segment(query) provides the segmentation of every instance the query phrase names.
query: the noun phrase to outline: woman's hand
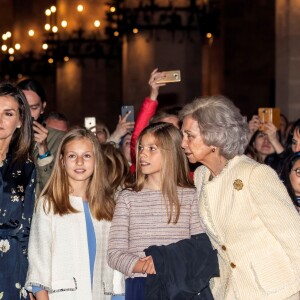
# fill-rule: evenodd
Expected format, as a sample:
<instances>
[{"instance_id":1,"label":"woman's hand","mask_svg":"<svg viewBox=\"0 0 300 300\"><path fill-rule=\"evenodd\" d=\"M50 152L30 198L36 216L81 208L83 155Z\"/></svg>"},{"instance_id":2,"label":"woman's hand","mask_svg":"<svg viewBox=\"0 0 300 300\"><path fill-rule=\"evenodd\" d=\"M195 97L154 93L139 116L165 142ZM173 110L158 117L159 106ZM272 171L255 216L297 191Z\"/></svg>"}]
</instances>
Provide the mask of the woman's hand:
<instances>
[{"instance_id":1,"label":"woman's hand","mask_svg":"<svg viewBox=\"0 0 300 300\"><path fill-rule=\"evenodd\" d=\"M148 81L150 88L150 99L156 101L159 93L159 87L167 85L164 83L156 83L161 79L163 79L165 75L164 76L163 72L158 72L158 68L157 68L153 70L150 76L149 83Z\"/></svg>"},{"instance_id":2,"label":"woman's hand","mask_svg":"<svg viewBox=\"0 0 300 300\"><path fill-rule=\"evenodd\" d=\"M43 290L36 293L36 299L39 300L49 300L48 292L45 290Z\"/></svg>"},{"instance_id":3,"label":"woman's hand","mask_svg":"<svg viewBox=\"0 0 300 300\"><path fill-rule=\"evenodd\" d=\"M38 153L41 155L47 152L48 150L47 140L48 132L47 128L46 128L41 124L36 121L33 121L33 132L34 130L33 136L33 140L37 143Z\"/></svg>"},{"instance_id":4,"label":"woman's hand","mask_svg":"<svg viewBox=\"0 0 300 300\"><path fill-rule=\"evenodd\" d=\"M112 134L109 140L112 140L116 142L117 143L119 143L122 137L126 134L132 131L134 127L135 122L127 122L127 119L130 113L130 111L123 116L122 118L119 114L119 120L115 130Z\"/></svg>"},{"instance_id":5,"label":"woman's hand","mask_svg":"<svg viewBox=\"0 0 300 300\"><path fill-rule=\"evenodd\" d=\"M250 140L254 133L259 129L260 121L258 116L257 115L253 115L253 117L251 119L248 123L249 130L250 132L249 136L249 140Z\"/></svg>"},{"instance_id":6,"label":"woman's hand","mask_svg":"<svg viewBox=\"0 0 300 300\"><path fill-rule=\"evenodd\" d=\"M276 126L273 123L269 122L268 123L264 123L264 128L263 132L267 135L270 142L274 148L277 154L279 154L283 152L284 151L284 147L282 146L280 142L277 134L277 130Z\"/></svg>"},{"instance_id":7,"label":"woman's hand","mask_svg":"<svg viewBox=\"0 0 300 300\"><path fill-rule=\"evenodd\" d=\"M156 274L156 272L153 259L152 256L148 256L144 258L139 259L141 260L139 261L144 262L144 264L142 268L142 272L143 274L147 273L148 274Z\"/></svg>"}]
</instances>

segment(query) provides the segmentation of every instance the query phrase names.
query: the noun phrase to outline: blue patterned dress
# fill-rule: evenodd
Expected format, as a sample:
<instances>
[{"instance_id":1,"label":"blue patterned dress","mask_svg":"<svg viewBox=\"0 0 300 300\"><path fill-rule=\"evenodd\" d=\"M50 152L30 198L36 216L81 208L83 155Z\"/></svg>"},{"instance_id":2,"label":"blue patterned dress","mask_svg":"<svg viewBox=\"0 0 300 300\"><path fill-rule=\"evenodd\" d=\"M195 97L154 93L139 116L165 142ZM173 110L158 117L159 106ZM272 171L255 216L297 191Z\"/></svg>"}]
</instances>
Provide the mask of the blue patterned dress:
<instances>
[{"instance_id":1,"label":"blue patterned dress","mask_svg":"<svg viewBox=\"0 0 300 300\"><path fill-rule=\"evenodd\" d=\"M27 251L31 219L34 207L35 197L34 191L35 185L35 165L29 160L22 164L17 164L11 165L11 155L8 154L6 159L0 169L0 299L3 300L29 299L29 296L23 287L25 282L28 265L27 258Z\"/></svg>"}]
</instances>

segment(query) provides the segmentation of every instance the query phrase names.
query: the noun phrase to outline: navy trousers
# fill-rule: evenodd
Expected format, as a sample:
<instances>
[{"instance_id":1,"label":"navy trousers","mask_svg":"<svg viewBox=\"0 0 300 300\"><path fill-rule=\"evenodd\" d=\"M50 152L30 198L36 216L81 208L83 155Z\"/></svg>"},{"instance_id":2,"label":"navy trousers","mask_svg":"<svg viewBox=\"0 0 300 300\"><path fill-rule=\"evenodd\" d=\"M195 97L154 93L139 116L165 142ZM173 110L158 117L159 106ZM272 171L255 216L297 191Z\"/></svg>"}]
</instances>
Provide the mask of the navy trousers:
<instances>
[{"instance_id":1,"label":"navy trousers","mask_svg":"<svg viewBox=\"0 0 300 300\"><path fill-rule=\"evenodd\" d=\"M125 281L125 300L144 300L145 298L145 286L146 278L144 277L137 277L135 278L127 278Z\"/></svg>"}]
</instances>

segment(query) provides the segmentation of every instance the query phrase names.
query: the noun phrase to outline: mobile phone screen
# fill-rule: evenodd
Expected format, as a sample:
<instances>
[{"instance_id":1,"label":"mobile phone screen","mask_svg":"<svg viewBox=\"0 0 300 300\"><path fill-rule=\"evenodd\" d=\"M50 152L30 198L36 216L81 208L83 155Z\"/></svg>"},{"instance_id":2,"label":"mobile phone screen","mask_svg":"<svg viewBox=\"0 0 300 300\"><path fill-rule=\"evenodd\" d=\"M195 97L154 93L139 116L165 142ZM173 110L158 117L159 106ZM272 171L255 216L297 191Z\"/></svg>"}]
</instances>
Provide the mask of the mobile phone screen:
<instances>
[{"instance_id":1,"label":"mobile phone screen","mask_svg":"<svg viewBox=\"0 0 300 300\"><path fill-rule=\"evenodd\" d=\"M122 118L124 116L130 111L130 113L127 118L127 122L134 122L134 106L130 105L131 106L122 106L121 109L121 114Z\"/></svg>"}]
</instances>

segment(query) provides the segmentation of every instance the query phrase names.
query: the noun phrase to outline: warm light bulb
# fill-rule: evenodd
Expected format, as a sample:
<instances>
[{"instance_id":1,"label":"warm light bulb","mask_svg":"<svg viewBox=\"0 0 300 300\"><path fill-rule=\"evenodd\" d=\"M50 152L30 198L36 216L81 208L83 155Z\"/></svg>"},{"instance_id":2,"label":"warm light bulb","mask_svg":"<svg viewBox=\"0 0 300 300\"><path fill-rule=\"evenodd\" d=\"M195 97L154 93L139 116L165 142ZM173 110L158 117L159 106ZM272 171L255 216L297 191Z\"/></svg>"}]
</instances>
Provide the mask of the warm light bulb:
<instances>
[{"instance_id":1,"label":"warm light bulb","mask_svg":"<svg viewBox=\"0 0 300 300\"><path fill-rule=\"evenodd\" d=\"M119 32L117 31L115 31L114 34L115 37L119 36Z\"/></svg>"},{"instance_id":2,"label":"warm light bulb","mask_svg":"<svg viewBox=\"0 0 300 300\"><path fill-rule=\"evenodd\" d=\"M83 5L78 5L77 7L77 11L80 12L84 11L83 10Z\"/></svg>"},{"instance_id":3,"label":"warm light bulb","mask_svg":"<svg viewBox=\"0 0 300 300\"><path fill-rule=\"evenodd\" d=\"M8 51L9 54L14 54L14 49L13 48L9 48Z\"/></svg>"},{"instance_id":4,"label":"warm light bulb","mask_svg":"<svg viewBox=\"0 0 300 300\"><path fill-rule=\"evenodd\" d=\"M52 64L54 62L53 58L49 58L48 61L48 63Z\"/></svg>"},{"instance_id":5,"label":"warm light bulb","mask_svg":"<svg viewBox=\"0 0 300 300\"><path fill-rule=\"evenodd\" d=\"M212 34L211 33L207 33L206 36L208 39L212 38Z\"/></svg>"},{"instance_id":6,"label":"warm light bulb","mask_svg":"<svg viewBox=\"0 0 300 300\"><path fill-rule=\"evenodd\" d=\"M99 26L100 28L100 24L101 24L99 20L95 20L94 22L94 26L98 28Z\"/></svg>"},{"instance_id":7,"label":"warm light bulb","mask_svg":"<svg viewBox=\"0 0 300 300\"><path fill-rule=\"evenodd\" d=\"M66 28L68 24L66 20L64 20L61 22L61 26L64 28Z\"/></svg>"},{"instance_id":8,"label":"warm light bulb","mask_svg":"<svg viewBox=\"0 0 300 300\"><path fill-rule=\"evenodd\" d=\"M50 9L46 9L45 14L46 16L50 16L51 14L51 10Z\"/></svg>"},{"instance_id":9,"label":"warm light bulb","mask_svg":"<svg viewBox=\"0 0 300 300\"><path fill-rule=\"evenodd\" d=\"M18 50L20 50L21 46L19 43L16 43L15 45L15 49Z\"/></svg>"},{"instance_id":10,"label":"warm light bulb","mask_svg":"<svg viewBox=\"0 0 300 300\"><path fill-rule=\"evenodd\" d=\"M9 55L9 60L10 62L14 61L14 56L12 54L10 57Z\"/></svg>"},{"instance_id":11,"label":"warm light bulb","mask_svg":"<svg viewBox=\"0 0 300 300\"><path fill-rule=\"evenodd\" d=\"M67 56L65 56L64 59L65 62L68 62L69 61L69 57Z\"/></svg>"},{"instance_id":12,"label":"warm light bulb","mask_svg":"<svg viewBox=\"0 0 300 300\"><path fill-rule=\"evenodd\" d=\"M56 11L56 7L55 6L51 6L50 9L52 13L55 13Z\"/></svg>"},{"instance_id":13,"label":"warm light bulb","mask_svg":"<svg viewBox=\"0 0 300 300\"><path fill-rule=\"evenodd\" d=\"M24 77L23 76L20 72L17 76L19 80L20 79Z\"/></svg>"},{"instance_id":14,"label":"warm light bulb","mask_svg":"<svg viewBox=\"0 0 300 300\"><path fill-rule=\"evenodd\" d=\"M53 26L52 28L52 32L55 33L58 31L58 27L57 26Z\"/></svg>"},{"instance_id":15,"label":"warm light bulb","mask_svg":"<svg viewBox=\"0 0 300 300\"><path fill-rule=\"evenodd\" d=\"M33 35L34 37L35 32L34 34L34 30L31 29L28 31L28 35L32 37Z\"/></svg>"},{"instance_id":16,"label":"warm light bulb","mask_svg":"<svg viewBox=\"0 0 300 300\"><path fill-rule=\"evenodd\" d=\"M51 29L51 25L47 23L47 25L46 23L44 27L46 31L49 31Z\"/></svg>"},{"instance_id":17,"label":"warm light bulb","mask_svg":"<svg viewBox=\"0 0 300 300\"><path fill-rule=\"evenodd\" d=\"M7 38L6 34L3 34L2 37L3 40L7 40L8 36Z\"/></svg>"},{"instance_id":18,"label":"warm light bulb","mask_svg":"<svg viewBox=\"0 0 300 300\"><path fill-rule=\"evenodd\" d=\"M134 28L133 31L134 34L136 34L140 31L136 28Z\"/></svg>"},{"instance_id":19,"label":"warm light bulb","mask_svg":"<svg viewBox=\"0 0 300 300\"><path fill-rule=\"evenodd\" d=\"M3 52L7 51L7 46L6 45L2 45L1 49L3 50L1 51L5 51Z\"/></svg>"},{"instance_id":20,"label":"warm light bulb","mask_svg":"<svg viewBox=\"0 0 300 300\"><path fill-rule=\"evenodd\" d=\"M110 12L114 13L116 10L117 9L113 6L111 7L110 8Z\"/></svg>"},{"instance_id":21,"label":"warm light bulb","mask_svg":"<svg viewBox=\"0 0 300 300\"><path fill-rule=\"evenodd\" d=\"M46 50L48 49L48 44L44 43L42 46L43 49Z\"/></svg>"},{"instance_id":22,"label":"warm light bulb","mask_svg":"<svg viewBox=\"0 0 300 300\"><path fill-rule=\"evenodd\" d=\"M6 34L7 38L10 38L12 34L10 33L12 32L7 31Z\"/></svg>"}]
</instances>

